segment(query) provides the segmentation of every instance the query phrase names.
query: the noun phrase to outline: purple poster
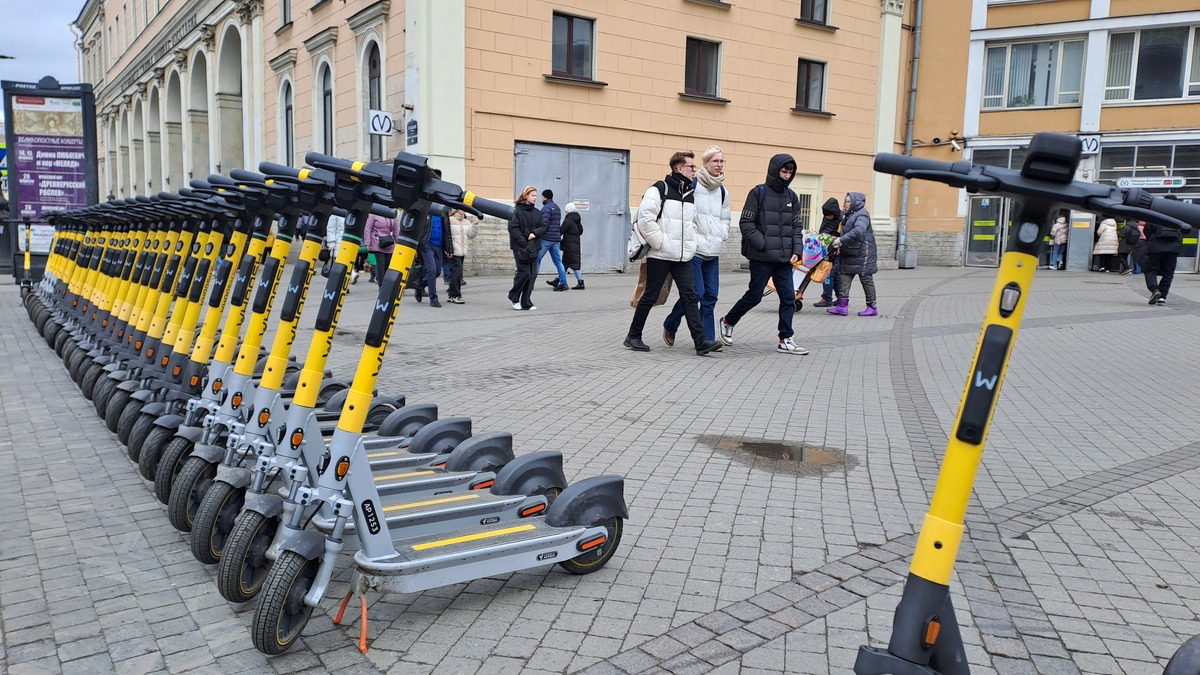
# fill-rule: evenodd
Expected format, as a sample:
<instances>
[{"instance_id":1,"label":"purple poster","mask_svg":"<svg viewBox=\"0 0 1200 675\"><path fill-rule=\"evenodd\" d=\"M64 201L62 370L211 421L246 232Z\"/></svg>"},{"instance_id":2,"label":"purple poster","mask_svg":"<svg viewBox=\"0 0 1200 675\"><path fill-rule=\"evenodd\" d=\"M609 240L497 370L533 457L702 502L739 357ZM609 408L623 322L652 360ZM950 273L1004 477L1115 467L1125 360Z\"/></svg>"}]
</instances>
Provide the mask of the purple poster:
<instances>
[{"instance_id":1,"label":"purple poster","mask_svg":"<svg viewBox=\"0 0 1200 675\"><path fill-rule=\"evenodd\" d=\"M13 100L13 147L9 148L9 172L10 190L14 187L20 209L14 216L19 220L27 216L34 221L31 250L40 253L48 252L54 234L53 227L38 222L49 212L73 209L87 204L87 167L83 129L82 102L78 99L32 96L15 96ZM25 249L24 237L18 237L20 251Z\"/></svg>"}]
</instances>

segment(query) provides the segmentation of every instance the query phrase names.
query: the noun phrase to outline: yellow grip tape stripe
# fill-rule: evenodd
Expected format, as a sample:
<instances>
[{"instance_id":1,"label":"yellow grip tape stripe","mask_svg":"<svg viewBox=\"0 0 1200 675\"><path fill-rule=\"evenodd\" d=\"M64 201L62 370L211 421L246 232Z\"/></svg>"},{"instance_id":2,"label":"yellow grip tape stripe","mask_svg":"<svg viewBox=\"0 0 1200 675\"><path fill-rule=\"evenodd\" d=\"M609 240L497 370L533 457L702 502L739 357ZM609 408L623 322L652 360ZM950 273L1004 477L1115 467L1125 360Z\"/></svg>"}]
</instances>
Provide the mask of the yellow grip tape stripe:
<instances>
[{"instance_id":1,"label":"yellow grip tape stripe","mask_svg":"<svg viewBox=\"0 0 1200 675\"><path fill-rule=\"evenodd\" d=\"M475 199L477 195L471 191L467 191L464 198L463 203L468 206L472 206Z\"/></svg>"},{"instance_id":2,"label":"yellow grip tape stripe","mask_svg":"<svg viewBox=\"0 0 1200 675\"><path fill-rule=\"evenodd\" d=\"M306 168L300 170L298 177L301 181L307 179L311 172L311 170Z\"/></svg>"},{"instance_id":3,"label":"yellow grip tape stripe","mask_svg":"<svg viewBox=\"0 0 1200 675\"><path fill-rule=\"evenodd\" d=\"M394 474L373 477L376 482L390 480L428 475L435 473L434 471L429 470L427 471L419 471L406 473Z\"/></svg>"},{"instance_id":4,"label":"yellow grip tape stripe","mask_svg":"<svg viewBox=\"0 0 1200 675\"><path fill-rule=\"evenodd\" d=\"M413 550L419 551L448 546L461 543L497 537L513 533L535 529L534 525L530 524L510 528L469 535L414 545Z\"/></svg>"},{"instance_id":5,"label":"yellow grip tape stripe","mask_svg":"<svg viewBox=\"0 0 1200 675\"><path fill-rule=\"evenodd\" d=\"M481 495L477 492L438 499L391 506L383 508L384 512L399 511L409 509L419 508L427 506L451 503L469 500L478 499Z\"/></svg>"}]
</instances>

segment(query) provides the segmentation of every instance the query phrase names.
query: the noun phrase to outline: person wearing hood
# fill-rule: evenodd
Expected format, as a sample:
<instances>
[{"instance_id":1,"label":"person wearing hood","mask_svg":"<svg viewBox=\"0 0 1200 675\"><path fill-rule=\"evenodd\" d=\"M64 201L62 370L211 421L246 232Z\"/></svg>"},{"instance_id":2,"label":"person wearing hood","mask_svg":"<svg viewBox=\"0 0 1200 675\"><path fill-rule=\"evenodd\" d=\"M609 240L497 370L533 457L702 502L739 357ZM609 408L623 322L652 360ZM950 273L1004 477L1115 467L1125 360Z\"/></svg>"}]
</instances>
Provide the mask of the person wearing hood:
<instances>
[{"instance_id":1,"label":"person wearing hood","mask_svg":"<svg viewBox=\"0 0 1200 675\"><path fill-rule=\"evenodd\" d=\"M513 286L508 295L509 300L514 310L536 310L531 298L537 274L536 264L538 253L541 247L541 238L545 232L545 227L542 222L541 214L535 205L538 195L535 186L527 186L516 201L513 211L513 215L508 224L510 247L513 253L516 268Z\"/></svg>"},{"instance_id":2,"label":"person wearing hood","mask_svg":"<svg viewBox=\"0 0 1200 675\"><path fill-rule=\"evenodd\" d=\"M583 233L583 228L580 215L574 202L569 200L563 207L565 214L561 229L561 236L562 260L564 268L571 269L578 283L571 289L584 291L585 287L581 272L581 237Z\"/></svg>"},{"instance_id":3,"label":"person wearing hood","mask_svg":"<svg viewBox=\"0 0 1200 675\"><path fill-rule=\"evenodd\" d=\"M1069 230L1065 216L1058 216L1054 224L1051 229L1050 235L1052 251L1049 269L1060 270L1063 266Z\"/></svg>"},{"instance_id":4,"label":"person wearing hood","mask_svg":"<svg viewBox=\"0 0 1200 675\"><path fill-rule=\"evenodd\" d=\"M820 225L818 233L836 238L840 236L843 215L839 204L835 197L830 197L822 206L823 218ZM834 303L833 299L837 276L840 270L840 259L836 256L832 256L833 266L823 283L820 302L814 303L814 307L832 307Z\"/></svg>"},{"instance_id":5,"label":"person wearing hood","mask_svg":"<svg viewBox=\"0 0 1200 675\"><path fill-rule=\"evenodd\" d=\"M725 161L721 147L712 144L702 153L695 183L694 201L696 210L697 250L693 259L695 287L699 298L701 322L706 338L711 341L716 340L715 323L715 308L718 300L720 260L719 255L729 232L731 217L729 192L723 187ZM686 306L680 297L664 322L664 342L668 347L673 346L676 333L686 312Z\"/></svg>"},{"instance_id":6,"label":"person wearing hood","mask_svg":"<svg viewBox=\"0 0 1200 675\"><path fill-rule=\"evenodd\" d=\"M1113 261L1119 249L1118 230L1116 222L1113 218L1106 218L1101 221L1097 231L1097 238L1093 250L1093 254L1097 271L1106 272L1113 267Z\"/></svg>"},{"instance_id":7,"label":"person wearing hood","mask_svg":"<svg viewBox=\"0 0 1200 675\"><path fill-rule=\"evenodd\" d=\"M867 306L858 316L869 317L879 316L876 306L877 297L873 276L878 270L877 249L869 214L865 207L866 200L864 193L852 192L847 194L843 205L845 217L840 237L834 240L833 247L840 250L841 267L838 279L837 305L826 310L830 314L846 316L848 312L850 287L854 277L858 276L863 287Z\"/></svg>"},{"instance_id":8,"label":"person wearing hood","mask_svg":"<svg viewBox=\"0 0 1200 675\"><path fill-rule=\"evenodd\" d=\"M694 280L694 267L691 261L697 249L693 179L697 170L693 152L680 150L672 156L669 163L672 172L662 181L657 182L647 189L640 204L636 224L650 249L645 259L646 282L623 345L632 350L645 353L651 349L641 339L646 320L669 274L673 279L685 304L687 324L698 356L717 350L718 344L704 337Z\"/></svg>"},{"instance_id":9,"label":"person wearing hood","mask_svg":"<svg viewBox=\"0 0 1200 675\"><path fill-rule=\"evenodd\" d=\"M799 200L789 186L795 176L796 162L789 154L776 154L770 159L766 182L750 190L740 217L739 226L742 236L742 254L749 260L750 278L748 290L719 322L720 336L725 345L733 345L733 330L742 317L761 302L768 280L772 279L779 299L777 352L804 356L808 350L794 343L792 323L795 308L793 278L793 265L802 258L804 246L804 227Z\"/></svg>"}]
</instances>

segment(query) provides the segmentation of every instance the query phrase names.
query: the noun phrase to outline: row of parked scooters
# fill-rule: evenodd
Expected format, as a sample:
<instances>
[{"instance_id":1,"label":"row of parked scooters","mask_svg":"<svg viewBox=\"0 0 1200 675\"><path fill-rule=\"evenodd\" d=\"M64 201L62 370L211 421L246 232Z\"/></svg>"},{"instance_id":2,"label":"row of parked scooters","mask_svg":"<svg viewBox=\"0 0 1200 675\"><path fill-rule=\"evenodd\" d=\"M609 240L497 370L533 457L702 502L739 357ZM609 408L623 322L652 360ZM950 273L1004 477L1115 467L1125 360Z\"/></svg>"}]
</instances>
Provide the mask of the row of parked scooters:
<instances>
[{"instance_id":1,"label":"row of parked scooters","mask_svg":"<svg viewBox=\"0 0 1200 675\"><path fill-rule=\"evenodd\" d=\"M57 233L43 280L24 299L29 316L125 450L201 563L218 565L217 590L232 603L256 601L251 638L261 652L280 655L299 639L313 611L324 598L344 553L353 552L354 572L334 620L338 624L354 594L361 600L360 650L367 651L367 591L413 592L555 563L570 573L586 574L604 567L618 547L627 513L621 476L592 477L567 485L559 451L514 455L511 433L473 434L469 417L439 418L436 405L407 405L404 396L377 396L376 385L421 233L431 216L452 208L509 219L512 206L491 202L436 177L424 157L401 152L392 164L353 162L309 152L305 170L263 162L258 173L240 170L191 182L190 190L115 201L51 216ZM349 382L336 379L325 369L366 219L370 213L401 218L401 234L373 306L358 366ZM345 234L333 258L303 360L292 355L304 306L322 252L327 220L334 213L345 218ZM269 349L263 344L278 295L282 294ZM297 223L306 215L314 216L301 241L296 242ZM295 244L300 251L286 281L287 262Z\"/></svg>"}]
</instances>

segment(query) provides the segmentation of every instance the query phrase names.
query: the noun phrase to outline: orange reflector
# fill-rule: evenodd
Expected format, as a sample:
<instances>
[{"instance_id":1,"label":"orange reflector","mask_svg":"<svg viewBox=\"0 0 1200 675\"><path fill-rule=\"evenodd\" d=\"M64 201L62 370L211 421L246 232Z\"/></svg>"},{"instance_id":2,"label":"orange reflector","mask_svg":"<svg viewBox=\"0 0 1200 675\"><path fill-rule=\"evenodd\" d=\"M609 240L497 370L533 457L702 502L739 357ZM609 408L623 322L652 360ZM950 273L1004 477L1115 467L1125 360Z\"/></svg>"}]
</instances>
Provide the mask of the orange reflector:
<instances>
[{"instance_id":1,"label":"orange reflector","mask_svg":"<svg viewBox=\"0 0 1200 675\"><path fill-rule=\"evenodd\" d=\"M293 432L291 439L292 447L298 447L302 442L304 435L303 429L298 429Z\"/></svg>"},{"instance_id":2,"label":"orange reflector","mask_svg":"<svg viewBox=\"0 0 1200 675\"><path fill-rule=\"evenodd\" d=\"M936 617L927 624L924 640L925 647L931 647L936 643L940 630L940 622Z\"/></svg>"},{"instance_id":3,"label":"orange reflector","mask_svg":"<svg viewBox=\"0 0 1200 675\"><path fill-rule=\"evenodd\" d=\"M486 480L479 483L472 485L469 489L485 489L490 488L493 484L495 480Z\"/></svg>"},{"instance_id":4,"label":"orange reflector","mask_svg":"<svg viewBox=\"0 0 1200 675\"><path fill-rule=\"evenodd\" d=\"M199 377L197 376L192 376L190 379L189 385L192 387L196 387L198 385L199 381Z\"/></svg>"},{"instance_id":5,"label":"orange reflector","mask_svg":"<svg viewBox=\"0 0 1200 675\"><path fill-rule=\"evenodd\" d=\"M161 363L162 367L167 365L169 361L169 357L165 356L161 359Z\"/></svg>"},{"instance_id":6,"label":"orange reflector","mask_svg":"<svg viewBox=\"0 0 1200 675\"><path fill-rule=\"evenodd\" d=\"M519 511L519 517L527 517L535 515L545 510L545 504L536 504Z\"/></svg>"},{"instance_id":7,"label":"orange reflector","mask_svg":"<svg viewBox=\"0 0 1200 675\"><path fill-rule=\"evenodd\" d=\"M213 381L212 388L213 393L219 393L221 390L223 384L221 380L220 379Z\"/></svg>"},{"instance_id":8,"label":"orange reflector","mask_svg":"<svg viewBox=\"0 0 1200 675\"><path fill-rule=\"evenodd\" d=\"M172 374L173 377L177 377L179 376L181 371L181 367L176 365L173 369Z\"/></svg>"},{"instance_id":9,"label":"orange reflector","mask_svg":"<svg viewBox=\"0 0 1200 675\"><path fill-rule=\"evenodd\" d=\"M336 476L339 481L346 476L350 467L350 463L349 458L344 458L339 461L336 467Z\"/></svg>"},{"instance_id":10,"label":"orange reflector","mask_svg":"<svg viewBox=\"0 0 1200 675\"><path fill-rule=\"evenodd\" d=\"M102 328L106 328L108 324L108 320L106 319L107 320L102 320L101 325L102 323Z\"/></svg>"},{"instance_id":11,"label":"orange reflector","mask_svg":"<svg viewBox=\"0 0 1200 675\"><path fill-rule=\"evenodd\" d=\"M142 342L138 340L135 344L135 349L139 352L142 348Z\"/></svg>"},{"instance_id":12,"label":"orange reflector","mask_svg":"<svg viewBox=\"0 0 1200 675\"><path fill-rule=\"evenodd\" d=\"M231 403L234 408L239 408L243 400L242 394L240 392L233 395Z\"/></svg>"},{"instance_id":13,"label":"orange reflector","mask_svg":"<svg viewBox=\"0 0 1200 675\"><path fill-rule=\"evenodd\" d=\"M258 422L260 426L265 426L268 422L270 418L270 409L263 409L259 414L258 418Z\"/></svg>"},{"instance_id":14,"label":"orange reflector","mask_svg":"<svg viewBox=\"0 0 1200 675\"><path fill-rule=\"evenodd\" d=\"M600 546L604 544L608 538L602 534L580 542L577 546L578 550L582 552L585 552Z\"/></svg>"},{"instance_id":15,"label":"orange reflector","mask_svg":"<svg viewBox=\"0 0 1200 675\"><path fill-rule=\"evenodd\" d=\"M147 357L149 358L153 358L155 351L152 347L147 350Z\"/></svg>"}]
</instances>

